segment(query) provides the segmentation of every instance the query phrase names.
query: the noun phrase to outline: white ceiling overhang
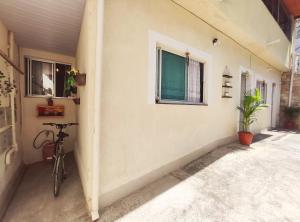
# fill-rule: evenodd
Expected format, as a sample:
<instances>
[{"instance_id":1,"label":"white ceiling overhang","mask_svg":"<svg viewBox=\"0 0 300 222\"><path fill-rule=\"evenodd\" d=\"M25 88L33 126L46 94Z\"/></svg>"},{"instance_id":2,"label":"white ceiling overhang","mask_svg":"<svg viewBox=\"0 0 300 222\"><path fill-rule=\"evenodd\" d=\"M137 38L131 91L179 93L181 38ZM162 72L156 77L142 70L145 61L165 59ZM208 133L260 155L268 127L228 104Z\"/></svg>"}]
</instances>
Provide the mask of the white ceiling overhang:
<instances>
[{"instance_id":1,"label":"white ceiling overhang","mask_svg":"<svg viewBox=\"0 0 300 222\"><path fill-rule=\"evenodd\" d=\"M291 44L261 0L182 0L171 0L181 6L206 22L219 30L237 42L242 46L252 52L253 54L262 59L279 70L284 71L288 70L289 66L290 52L289 52Z\"/></svg>"},{"instance_id":2,"label":"white ceiling overhang","mask_svg":"<svg viewBox=\"0 0 300 222\"><path fill-rule=\"evenodd\" d=\"M10 31L15 32L16 41L21 47L25 47L70 55L74 56L76 51L77 43L79 36L85 1L86 0L0 0L0 19Z\"/></svg>"}]
</instances>

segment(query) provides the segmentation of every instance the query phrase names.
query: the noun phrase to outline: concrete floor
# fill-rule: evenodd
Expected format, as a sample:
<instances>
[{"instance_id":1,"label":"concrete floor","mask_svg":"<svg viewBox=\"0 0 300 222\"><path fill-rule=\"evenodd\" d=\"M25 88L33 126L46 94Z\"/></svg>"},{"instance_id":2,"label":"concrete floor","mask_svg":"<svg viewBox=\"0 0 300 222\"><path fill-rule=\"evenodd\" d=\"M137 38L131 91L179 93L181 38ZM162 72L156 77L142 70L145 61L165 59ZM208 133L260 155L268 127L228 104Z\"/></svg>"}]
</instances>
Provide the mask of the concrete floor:
<instances>
[{"instance_id":1,"label":"concrete floor","mask_svg":"<svg viewBox=\"0 0 300 222\"><path fill-rule=\"evenodd\" d=\"M176 221L191 222L245 222L249 221L270 222L281 222L285 221L294 222L300 221L300 134L273 131L257 137L256 142L249 148L234 144L228 145L217 149L182 168L164 177L106 208L101 211L100 221L161 222L172 222Z\"/></svg>"},{"instance_id":2,"label":"concrete floor","mask_svg":"<svg viewBox=\"0 0 300 222\"><path fill-rule=\"evenodd\" d=\"M67 178L62 184L59 197L54 198L53 193L53 179L51 175L52 171L52 164L42 162L31 165L27 168L22 181L3 219L3 222L80 222L91 221L83 193L80 180L74 158L72 153L68 153L65 159L65 166L68 174Z\"/></svg>"},{"instance_id":3,"label":"concrete floor","mask_svg":"<svg viewBox=\"0 0 300 222\"><path fill-rule=\"evenodd\" d=\"M256 142L249 148L234 144L221 147L206 155L154 182L100 211L100 222L120 221L141 222L167 222L171 221L202 222L241 222L254 221L265 222L300 221L300 134L273 131L257 137ZM46 163L39 163L32 165L27 169L22 182L15 195L2 222L80 222L91 221L86 206L73 155L68 155L66 159L66 165L69 174L67 179L63 184L60 196L55 199L52 194L52 188L51 165Z\"/></svg>"}]
</instances>

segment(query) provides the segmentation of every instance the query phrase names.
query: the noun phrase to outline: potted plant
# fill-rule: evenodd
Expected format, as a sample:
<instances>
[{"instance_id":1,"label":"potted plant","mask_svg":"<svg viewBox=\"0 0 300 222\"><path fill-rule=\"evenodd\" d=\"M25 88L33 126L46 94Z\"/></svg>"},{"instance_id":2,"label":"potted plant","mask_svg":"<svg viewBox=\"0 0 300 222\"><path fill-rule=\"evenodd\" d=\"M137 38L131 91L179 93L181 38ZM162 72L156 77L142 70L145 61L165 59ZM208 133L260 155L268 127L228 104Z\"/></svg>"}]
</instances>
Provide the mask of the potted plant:
<instances>
[{"instance_id":1,"label":"potted plant","mask_svg":"<svg viewBox=\"0 0 300 222\"><path fill-rule=\"evenodd\" d=\"M53 106L54 105L54 101L53 101L52 97L48 97L47 100L48 107L49 106Z\"/></svg>"},{"instance_id":2,"label":"potted plant","mask_svg":"<svg viewBox=\"0 0 300 222\"><path fill-rule=\"evenodd\" d=\"M258 89L255 89L255 91L253 95L251 89L250 91L245 93L244 98L242 105L237 107L237 108L240 112L242 116L242 122L241 120L242 125L242 129L243 130L238 133L239 137L239 140L242 145L247 145L249 146L252 142L253 138L253 134L250 131L250 126L257 120L255 116L256 112L264 108L268 107L268 105L263 103L263 100Z\"/></svg>"},{"instance_id":3,"label":"potted plant","mask_svg":"<svg viewBox=\"0 0 300 222\"><path fill-rule=\"evenodd\" d=\"M297 127L296 120L299 116L300 112L300 108L294 107L285 107L284 112L285 121L284 124L284 128L289 129L296 129Z\"/></svg>"},{"instance_id":4,"label":"potted plant","mask_svg":"<svg viewBox=\"0 0 300 222\"><path fill-rule=\"evenodd\" d=\"M78 71L74 69L71 69L73 70L67 72L65 84L65 92L66 96L68 96L75 97L77 93L76 76L78 73Z\"/></svg>"}]
</instances>

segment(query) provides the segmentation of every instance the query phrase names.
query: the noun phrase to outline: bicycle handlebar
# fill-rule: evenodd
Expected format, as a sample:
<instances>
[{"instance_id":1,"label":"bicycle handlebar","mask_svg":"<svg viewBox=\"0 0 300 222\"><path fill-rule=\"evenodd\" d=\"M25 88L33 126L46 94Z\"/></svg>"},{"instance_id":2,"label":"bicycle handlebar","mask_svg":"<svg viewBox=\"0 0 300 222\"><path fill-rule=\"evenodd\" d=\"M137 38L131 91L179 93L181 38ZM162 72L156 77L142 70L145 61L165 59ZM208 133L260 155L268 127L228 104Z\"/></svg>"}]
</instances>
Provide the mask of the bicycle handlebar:
<instances>
[{"instance_id":1,"label":"bicycle handlebar","mask_svg":"<svg viewBox=\"0 0 300 222\"><path fill-rule=\"evenodd\" d=\"M69 126L76 125L80 125L77 123L67 123L63 124L51 123L43 123L43 125L56 126L56 128L61 129L65 128Z\"/></svg>"}]
</instances>

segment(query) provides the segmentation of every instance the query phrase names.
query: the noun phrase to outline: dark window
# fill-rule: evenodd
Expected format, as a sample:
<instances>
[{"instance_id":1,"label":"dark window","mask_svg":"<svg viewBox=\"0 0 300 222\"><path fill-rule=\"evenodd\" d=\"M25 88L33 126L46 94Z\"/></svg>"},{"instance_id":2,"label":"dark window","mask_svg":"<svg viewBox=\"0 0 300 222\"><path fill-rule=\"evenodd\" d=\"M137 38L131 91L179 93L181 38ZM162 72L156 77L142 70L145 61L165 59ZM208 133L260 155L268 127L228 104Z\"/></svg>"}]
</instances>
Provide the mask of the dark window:
<instances>
[{"instance_id":1,"label":"dark window","mask_svg":"<svg viewBox=\"0 0 300 222\"><path fill-rule=\"evenodd\" d=\"M56 97L65 97L65 89L64 91L66 78L66 73L71 70L71 66L70 65L60 64L56 63L55 85L56 91Z\"/></svg>"},{"instance_id":2,"label":"dark window","mask_svg":"<svg viewBox=\"0 0 300 222\"><path fill-rule=\"evenodd\" d=\"M261 97L263 101L263 103L267 103L267 83L264 82L266 81L257 81L257 86L256 86L257 88L260 92Z\"/></svg>"}]
</instances>

